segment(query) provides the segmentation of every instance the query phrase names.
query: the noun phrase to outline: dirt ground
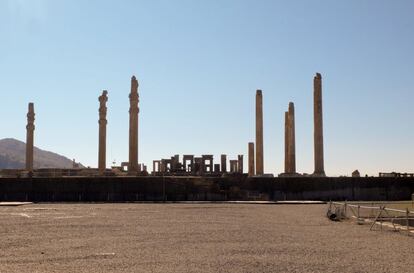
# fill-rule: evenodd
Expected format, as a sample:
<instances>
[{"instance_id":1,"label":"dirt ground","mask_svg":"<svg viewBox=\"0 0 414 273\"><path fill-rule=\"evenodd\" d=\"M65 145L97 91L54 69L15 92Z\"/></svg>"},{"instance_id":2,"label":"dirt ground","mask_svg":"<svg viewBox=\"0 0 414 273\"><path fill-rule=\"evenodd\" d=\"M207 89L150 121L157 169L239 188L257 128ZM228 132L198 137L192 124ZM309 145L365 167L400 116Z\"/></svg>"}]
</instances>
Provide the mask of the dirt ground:
<instances>
[{"instance_id":1,"label":"dirt ground","mask_svg":"<svg viewBox=\"0 0 414 273\"><path fill-rule=\"evenodd\" d=\"M0 207L0 272L10 273L19 272L195 272L366 272L414 272L414 237L392 232L370 231L368 226L359 226L353 223L331 222L325 218L326 205L260 205L238 204L34 204L17 207Z\"/></svg>"}]
</instances>

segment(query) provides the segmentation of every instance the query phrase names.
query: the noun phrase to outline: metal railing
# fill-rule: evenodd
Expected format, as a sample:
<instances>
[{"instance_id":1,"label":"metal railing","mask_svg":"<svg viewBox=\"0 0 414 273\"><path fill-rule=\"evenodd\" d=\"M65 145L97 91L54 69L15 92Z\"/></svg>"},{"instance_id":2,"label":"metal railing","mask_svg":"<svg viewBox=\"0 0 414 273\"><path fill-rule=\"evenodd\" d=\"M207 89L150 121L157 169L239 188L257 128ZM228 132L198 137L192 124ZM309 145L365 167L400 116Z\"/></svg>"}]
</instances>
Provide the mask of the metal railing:
<instances>
[{"instance_id":1,"label":"metal railing","mask_svg":"<svg viewBox=\"0 0 414 273\"><path fill-rule=\"evenodd\" d=\"M373 230L379 227L380 230L386 229L405 232L407 235L414 234L414 211L389 208L386 206L392 204L382 203L378 206L371 205L370 207L366 202L362 204L345 202L329 202L327 216L332 220L355 220L359 225L370 224L370 230Z\"/></svg>"}]
</instances>

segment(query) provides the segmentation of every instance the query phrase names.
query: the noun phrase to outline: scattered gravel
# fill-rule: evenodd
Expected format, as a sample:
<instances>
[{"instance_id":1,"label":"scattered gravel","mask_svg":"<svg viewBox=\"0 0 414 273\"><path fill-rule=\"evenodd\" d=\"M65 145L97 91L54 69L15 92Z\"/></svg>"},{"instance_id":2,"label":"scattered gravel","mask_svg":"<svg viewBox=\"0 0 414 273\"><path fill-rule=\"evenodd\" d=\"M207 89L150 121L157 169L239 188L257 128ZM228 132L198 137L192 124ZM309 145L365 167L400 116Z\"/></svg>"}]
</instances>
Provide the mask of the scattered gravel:
<instances>
[{"instance_id":1,"label":"scattered gravel","mask_svg":"<svg viewBox=\"0 0 414 273\"><path fill-rule=\"evenodd\" d=\"M20 207L0 207L0 272L179 272L370 272L414 272L414 237L392 232L370 231L368 226L359 226L354 223L332 222L325 217L326 205L258 205L236 204L34 204Z\"/></svg>"}]
</instances>

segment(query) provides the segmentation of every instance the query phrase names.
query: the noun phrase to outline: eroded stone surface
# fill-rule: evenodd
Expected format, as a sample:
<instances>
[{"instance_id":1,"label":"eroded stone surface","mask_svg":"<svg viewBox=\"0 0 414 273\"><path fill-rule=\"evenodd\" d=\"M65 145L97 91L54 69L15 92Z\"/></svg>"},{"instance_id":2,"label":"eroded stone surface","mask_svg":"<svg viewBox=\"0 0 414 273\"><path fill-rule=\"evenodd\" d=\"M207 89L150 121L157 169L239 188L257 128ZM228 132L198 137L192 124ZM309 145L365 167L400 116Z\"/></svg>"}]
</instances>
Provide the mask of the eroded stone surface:
<instances>
[{"instance_id":1,"label":"eroded stone surface","mask_svg":"<svg viewBox=\"0 0 414 273\"><path fill-rule=\"evenodd\" d=\"M107 113L107 109L106 104L108 100L107 96L108 92L104 90L101 95L98 99L100 104L99 111L99 140L98 161L98 171L100 175L103 175L106 169L106 134L107 118L106 120Z\"/></svg>"},{"instance_id":2,"label":"eroded stone surface","mask_svg":"<svg viewBox=\"0 0 414 273\"><path fill-rule=\"evenodd\" d=\"M27 129L26 142L26 170L30 173L34 172L33 171L33 167L34 147L34 133L35 127L34 123L35 119L34 106L33 102L28 104L27 122L26 131Z\"/></svg>"},{"instance_id":3,"label":"eroded stone surface","mask_svg":"<svg viewBox=\"0 0 414 273\"><path fill-rule=\"evenodd\" d=\"M262 90L257 90L256 93L256 148L256 174L259 175L263 175L264 173L264 169L263 138L263 99Z\"/></svg>"},{"instance_id":4,"label":"eroded stone surface","mask_svg":"<svg viewBox=\"0 0 414 273\"><path fill-rule=\"evenodd\" d=\"M325 176L324 163L324 159L323 136L323 121L322 98L322 77L320 73L316 73L316 75L314 78L314 156L315 166L314 175L319 176Z\"/></svg>"}]
</instances>

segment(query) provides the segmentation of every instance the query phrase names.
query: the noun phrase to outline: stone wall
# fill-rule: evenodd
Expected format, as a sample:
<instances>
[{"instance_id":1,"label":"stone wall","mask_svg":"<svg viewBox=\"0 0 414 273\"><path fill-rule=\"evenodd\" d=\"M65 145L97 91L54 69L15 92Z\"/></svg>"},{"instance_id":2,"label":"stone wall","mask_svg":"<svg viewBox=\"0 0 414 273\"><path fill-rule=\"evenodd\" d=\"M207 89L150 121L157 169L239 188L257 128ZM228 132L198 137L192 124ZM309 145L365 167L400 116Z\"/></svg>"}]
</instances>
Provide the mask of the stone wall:
<instances>
[{"instance_id":1,"label":"stone wall","mask_svg":"<svg viewBox=\"0 0 414 273\"><path fill-rule=\"evenodd\" d=\"M262 200L349 200L379 201L384 200L410 200L414 189L414 178L356 178L292 177L270 178L238 176L221 178L181 177L72 177L50 178L0 178L0 201L67 202L123 202L146 201L213 201L236 200L252 200L258 198Z\"/></svg>"}]
</instances>

